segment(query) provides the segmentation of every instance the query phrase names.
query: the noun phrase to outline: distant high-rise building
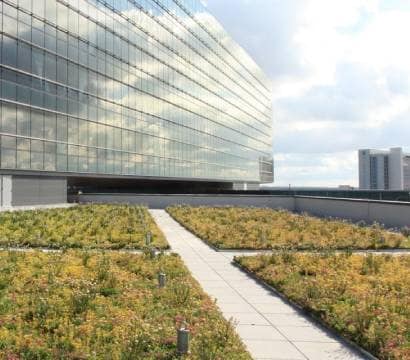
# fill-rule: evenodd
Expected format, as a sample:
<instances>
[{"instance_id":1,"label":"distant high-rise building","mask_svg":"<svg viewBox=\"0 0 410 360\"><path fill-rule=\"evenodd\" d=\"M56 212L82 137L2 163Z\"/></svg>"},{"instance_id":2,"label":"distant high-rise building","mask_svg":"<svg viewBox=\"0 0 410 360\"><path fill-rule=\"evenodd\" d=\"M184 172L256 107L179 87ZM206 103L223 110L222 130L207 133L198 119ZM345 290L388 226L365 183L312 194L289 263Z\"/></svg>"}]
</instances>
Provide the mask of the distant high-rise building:
<instances>
[{"instance_id":1,"label":"distant high-rise building","mask_svg":"<svg viewBox=\"0 0 410 360\"><path fill-rule=\"evenodd\" d=\"M393 148L389 150L381 150L367 149L359 150L359 189L384 190L410 190L410 154L405 154L401 148Z\"/></svg>"}]
</instances>

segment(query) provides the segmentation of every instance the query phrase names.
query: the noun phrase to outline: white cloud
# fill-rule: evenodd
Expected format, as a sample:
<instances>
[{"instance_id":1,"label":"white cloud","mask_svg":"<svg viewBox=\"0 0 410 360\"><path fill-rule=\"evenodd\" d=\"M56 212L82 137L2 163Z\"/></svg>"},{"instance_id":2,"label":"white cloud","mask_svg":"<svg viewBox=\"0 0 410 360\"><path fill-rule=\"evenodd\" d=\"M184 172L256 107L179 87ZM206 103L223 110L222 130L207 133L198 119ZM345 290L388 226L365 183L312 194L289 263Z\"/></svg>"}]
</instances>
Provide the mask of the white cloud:
<instances>
[{"instance_id":1,"label":"white cloud","mask_svg":"<svg viewBox=\"0 0 410 360\"><path fill-rule=\"evenodd\" d=\"M342 153L320 154L300 154L296 155L286 154L277 154L275 159L276 163L276 176L279 180L274 184L278 186L288 186L289 184L293 186L310 186L314 187L321 186L337 186L342 184L351 185L357 185L357 169L354 164L354 160L356 156L356 152L340 152Z\"/></svg>"},{"instance_id":2,"label":"white cloud","mask_svg":"<svg viewBox=\"0 0 410 360\"><path fill-rule=\"evenodd\" d=\"M410 17L409 12L391 11L380 12L379 11L365 29L354 39L353 44L352 51L350 55L351 59L360 62L366 63L379 70L384 71L388 68L395 67L409 70L410 66L410 48L406 46L407 36L410 32Z\"/></svg>"},{"instance_id":3,"label":"white cloud","mask_svg":"<svg viewBox=\"0 0 410 360\"><path fill-rule=\"evenodd\" d=\"M244 46L264 69L272 80L275 131L276 177L278 184L294 183L300 185L336 185L344 183L357 184L357 149L367 147L409 146L410 132L410 49L407 44L410 31L410 8L406 0L346 0L340 1L318 0L252 0L208 0L208 7L224 25L239 43Z\"/></svg>"}]
</instances>

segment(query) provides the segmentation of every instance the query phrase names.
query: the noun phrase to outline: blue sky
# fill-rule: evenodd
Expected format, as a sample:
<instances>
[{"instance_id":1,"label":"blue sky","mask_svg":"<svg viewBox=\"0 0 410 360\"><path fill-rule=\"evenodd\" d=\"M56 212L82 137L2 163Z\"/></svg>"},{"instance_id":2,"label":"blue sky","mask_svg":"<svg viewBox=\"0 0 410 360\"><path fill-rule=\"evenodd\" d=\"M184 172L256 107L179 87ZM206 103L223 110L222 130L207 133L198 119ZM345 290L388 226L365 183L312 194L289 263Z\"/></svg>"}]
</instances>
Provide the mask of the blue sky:
<instances>
[{"instance_id":1,"label":"blue sky","mask_svg":"<svg viewBox=\"0 0 410 360\"><path fill-rule=\"evenodd\" d=\"M223 25L236 41L248 51L269 77L273 93L274 125L274 150L276 165L276 185L313 186L336 186L342 184L357 185L357 148L384 148L401 146L410 152L410 49L408 37L410 33L410 0L204 0L209 10Z\"/></svg>"}]
</instances>

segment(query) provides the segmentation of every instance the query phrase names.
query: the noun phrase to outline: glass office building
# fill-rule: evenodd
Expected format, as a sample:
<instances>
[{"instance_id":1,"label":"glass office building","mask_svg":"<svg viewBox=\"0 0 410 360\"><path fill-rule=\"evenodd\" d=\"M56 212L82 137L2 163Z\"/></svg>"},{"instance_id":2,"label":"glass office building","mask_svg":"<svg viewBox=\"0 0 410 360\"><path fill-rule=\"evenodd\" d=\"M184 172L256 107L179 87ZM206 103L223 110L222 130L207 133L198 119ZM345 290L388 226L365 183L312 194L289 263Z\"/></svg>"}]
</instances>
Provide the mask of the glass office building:
<instances>
[{"instance_id":1,"label":"glass office building","mask_svg":"<svg viewBox=\"0 0 410 360\"><path fill-rule=\"evenodd\" d=\"M266 79L256 64L229 36L198 0L5 0L0 2L1 56L1 75L0 170L3 175L22 175L126 177L132 179L176 179L194 181L240 182L259 183L273 181L271 98Z\"/></svg>"}]
</instances>

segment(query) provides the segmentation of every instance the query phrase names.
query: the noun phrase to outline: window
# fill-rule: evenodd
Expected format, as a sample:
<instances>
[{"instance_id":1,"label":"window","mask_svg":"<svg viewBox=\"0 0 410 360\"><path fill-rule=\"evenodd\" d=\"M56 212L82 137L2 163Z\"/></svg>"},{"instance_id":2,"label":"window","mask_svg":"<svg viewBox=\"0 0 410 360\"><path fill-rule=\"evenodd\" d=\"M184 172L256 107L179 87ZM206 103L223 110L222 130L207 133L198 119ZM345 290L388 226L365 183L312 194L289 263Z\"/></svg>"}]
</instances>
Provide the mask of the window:
<instances>
[{"instance_id":1,"label":"window","mask_svg":"<svg viewBox=\"0 0 410 360\"><path fill-rule=\"evenodd\" d=\"M32 0L19 0L19 6L27 10L31 11L32 9Z\"/></svg>"},{"instance_id":2,"label":"window","mask_svg":"<svg viewBox=\"0 0 410 360\"><path fill-rule=\"evenodd\" d=\"M78 65L75 64L71 62L69 62L68 65L68 85L72 87L77 88L79 87L79 76Z\"/></svg>"},{"instance_id":3,"label":"window","mask_svg":"<svg viewBox=\"0 0 410 360\"><path fill-rule=\"evenodd\" d=\"M30 136L30 111L28 108L20 107L17 110L17 134L20 135L26 136Z\"/></svg>"},{"instance_id":4,"label":"window","mask_svg":"<svg viewBox=\"0 0 410 360\"><path fill-rule=\"evenodd\" d=\"M44 117L44 137L47 139L51 140L55 140L56 138L56 115L52 113L45 112Z\"/></svg>"},{"instance_id":5,"label":"window","mask_svg":"<svg viewBox=\"0 0 410 360\"><path fill-rule=\"evenodd\" d=\"M78 125L78 119L76 118L69 117L68 120L68 142L76 144L78 144L79 140Z\"/></svg>"},{"instance_id":6,"label":"window","mask_svg":"<svg viewBox=\"0 0 410 360\"><path fill-rule=\"evenodd\" d=\"M45 48L55 52L57 48L56 29L48 25L46 25L45 30Z\"/></svg>"},{"instance_id":7,"label":"window","mask_svg":"<svg viewBox=\"0 0 410 360\"><path fill-rule=\"evenodd\" d=\"M32 73L41 77L45 76L44 75L44 52L33 48L32 53Z\"/></svg>"},{"instance_id":8,"label":"window","mask_svg":"<svg viewBox=\"0 0 410 360\"><path fill-rule=\"evenodd\" d=\"M18 24L16 19L5 15L3 17L3 31L6 33L11 35L12 36L17 36Z\"/></svg>"},{"instance_id":9,"label":"window","mask_svg":"<svg viewBox=\"0 0 410 360\"><path fill-rule=\"evenodd\" d=\"M68 151L68 148L66 144L57 144L57 160L56 169L59 171L67 171L67 163L68 159L67 155Z\"/></svg>"},{"instance_id":10,"label":"window","mask_svg":"<svg viewBox=\"0 0 410 360\"><path fill-rule=\"evenodd\" d=\"M57 2L54 0L46 0L45 13L47 20L55 24L57 20L56 9L57 11Z\"/></svg>"},{"instance_id":11,"label":"window","mask_svg":"<svg viewBox=\"0 0 410 360\"><path fill-rule=\"evenodd\" d=\"M78 124L79 130L78 128L79 138L78 143L83 145L87 145L88 141L88 122L84 120L79 120Z\"/></svg>"},{"instance_id":12,"label":"window","mask_svg":"<svg viewBox=\"0 0 410 360\"><path fill-rule=\"evenodd\" d=\"M1 131L4 132L14 134L16 133L16 128L17 112L16 105L8 104L3 102L2 107L2 116Z\"/></svg>"},{"instance_id":13,"label":"window","mask_svg":"<svg viewBox=\"0 0 410 360\"><path fill-rule=\"evenodd\" d=\"M44 18L45 12L45 1L43 0L32 0L35 1L35 5L32 10L34 14L42 18Z\"/></svg>"},{"instance_id":14,"label":"window","mask_svg":"<svg viewBox=\"0 0 410 360\"><path fill-rule=\"evenodd\" d=\"M60 141L66 142L68 138L68 132L67 120L67 116L61 115L57 115L56 132L57 130L57 140Z\"/></svg>"},{"instance_id":15,"label":"window","mask_svg":"<svg viewBox=\"0 0 410 360\"><path fill-rule=\"evenodd\" d=\"M56 150L56 144L51 142L45 142L44 147L44 170L51 171L55 171L56 169L56 157L57 159Z\"/></svg>"},{"instance_id":16,"label":"window","mask_svg":"<svg viewBox=\"0 0 410 360\"><path fill-rule=\"evenodd\" d=\"M57 80L59 83L66 84L67 82L67 61L60 58L58 58L57 61Z\"/></svg>"},{"instance_id":17,"label":"window","mask_svg":"<svg viewBox=\"0 0 410 360\"><path fill-rule=\"evenodd\" d=\"M17 139L17 168L20 169L29 169L30 167L30 140L28 139Z\"/></svg>"},{"instance_id":18,"label":"window","mask_svg":"<svg viewBox=\"0 0 410 360\"><path fill-rule=\"evenodd\" d=\"M32 42L37 45L41 47L44 47L45 43L44 24L38 20L34 20L33 18L32 37ZM41 25L41 28L39 29L34 28L34 23L35 21Z\"/></svg>"},{"instance_id":19,"label":"window","mask_svg":"<svg viewBox=\"0 0 410 360\"><path fill-rule=\"evenodd\" d=\"M18 55L17 53L18 59L17 63L18 62L17 66L22 70L27 72L31 72L31 57L32 53L31 51L31 47L25 44L19 42L18 47Z\"/></svg>"},{"instance_id":20,"label":"window","mask_svg":"<svg viewBox=\"0 0 410 360\"><path fill-rule=\"evenodd\" d=\"M68 148L68 171L77 172L78 170L78 148L77 146L69 145Z\"/></svg>"},{"instance_id":21,"label":"window","mask_svg":"<svg viewBox=\"0 0 410 360\"><path fill-rule=\"evenodd\" d=\"M68 25L68 11L67 7L60 3L57 3L57 22L58 26L63 27L61 28L67 29Z\"/></svg>"},{"instance_id":22,"label":"window","mask_svg":"<svg viewBox=\"0 0 410 360\"><path fill-rule=\"evenodd\" d=\"M2 60L5 65L7 65L15 67L17 63L17 42L13 39L10 38L6 36L3 36L2 49Z\"/></svg>"},{"instance_id":23,"label":"window","mask_svg":"<svg viewBox=\"0 0 410 360\"><path fill-rule=\"evenodd\" d=\"M31 169L38 170L43 170L43 155L44 151L43 146L43 141L37 140L31 140Z\"/></svg>"},{"instance_id":24,"label":"window","mask_svg":"<svg viewBox=\"0 0 410 360\"><path fill-rule=\"evenodd\" d=\"M1 167L4 168L12 169L16 168L16 138L8 136L1 136L0 152L1 154L0 160L1 162Z\"/></svg>"},{"instance_id":25,"label":"window","mask_svg":"<svg viewBox=\"0 0 410 360\"><path fill-rule=\"evenodd\" d=\"M43 138L44 136L44 117L43 112L39 111L34 111L34 109L31 113L31 136L34 137L39 138Z\"/></svg>"}]
</instances>

